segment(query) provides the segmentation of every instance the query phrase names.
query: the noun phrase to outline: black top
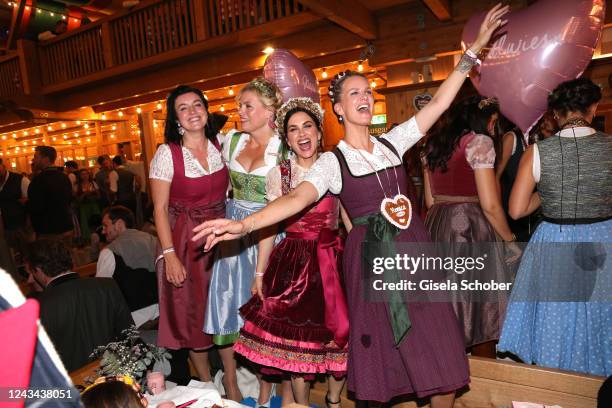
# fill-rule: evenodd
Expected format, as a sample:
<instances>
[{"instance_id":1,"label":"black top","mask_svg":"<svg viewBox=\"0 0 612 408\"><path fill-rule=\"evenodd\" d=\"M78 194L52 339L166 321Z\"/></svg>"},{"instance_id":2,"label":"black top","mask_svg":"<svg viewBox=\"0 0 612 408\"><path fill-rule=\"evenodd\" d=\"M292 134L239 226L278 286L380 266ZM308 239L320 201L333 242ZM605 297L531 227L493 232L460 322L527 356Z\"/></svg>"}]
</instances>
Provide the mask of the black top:
<instances>
[{"instance_id":1,"label":"black top","mask_svg":"<svg viewBox=\"0 0 612 408\"><path fill-rule=\"evenodd\" d=\"M13 230L25 226L26 214L25 206L20 201L22 194L21 187L23 176L17 173L9 172L9 175L4 185L0 191L0 209L2 213L2 218L5 230Z\"/></svg>"},{"instance_id":2,"label":"black top","mask_svg":"<svg viewBox=\"0 0 612 408\"><path fill-rule=\"evenodd\" d=\"M119 338L121 331L134 324L132 318L123 296L114 280L107 278L81 278L75 273L69 273L53 280L47 287L39 298L41 321L58 352L67 370L72 371L90 362L89 356L97 346L104 345Z\"/></svg>"},{"instance_id":3,"label":"black top","mask_svg":"<svg viewBox=\"0 0 612 408\"><path fill-rule=\"evenodd\" d=\"M66 232L72 230L73 226L70 205L72 198L72 186L70 180L66 174L64 174L63 169L58 167L49 167L33 178L28 190L28 209L30 213L33 228L37 234L57 234Z\"/></svg>"}]
</instances>

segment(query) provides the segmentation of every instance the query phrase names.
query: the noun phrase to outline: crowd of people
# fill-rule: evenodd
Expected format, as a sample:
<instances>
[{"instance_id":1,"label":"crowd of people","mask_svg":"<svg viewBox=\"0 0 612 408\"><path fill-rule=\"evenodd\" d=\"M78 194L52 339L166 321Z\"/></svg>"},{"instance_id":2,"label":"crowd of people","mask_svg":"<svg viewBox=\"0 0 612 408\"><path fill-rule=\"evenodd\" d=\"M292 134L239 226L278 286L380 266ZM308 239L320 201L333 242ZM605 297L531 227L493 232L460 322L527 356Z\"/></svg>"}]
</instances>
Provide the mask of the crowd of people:
<instances>
[{"instance_id":1,"label":"crowd of people","mask_svg":"<svg viewBox=\"0 0 612 408\"><path fill-rule=\"evenodd\" d=\"M38 146L32 165L38 174L30 181L6 171L0 198L11 213L4 221L7 232L29 214L38 241L24 248L30 277L43 291L40 296L42 321L69 370L86 361L93 342L107 342L132 322L139 326L157 322L157 344L174 351L175 367L188 357L201 381L211 381L211 350L217 351L222 362L224 392L228 399L241 401L244 396L237 381L239 364L255 372L260 386L256 406L269 407L274 382L283 382L283 403L309 404L310 383L316 376L327 376L326 408L339 408L345 380L357 400L385 402L406 394L430 399L432 408L453 406L456 392L470 383L467 354L494 358L502 351L526 363L596 375L612 376L612 302L609 291L612 278L612 262L605 254L605 245L612 242L612 137L591 128L602 90L584 77L558 86L548 97L550 111L535 128L535 144L528 145L523 134L501 116L496 100L477 96L454 101L481 49L501 24L508 7L495 6L485 17L478 37L432 99L418 114L378 138L368 134L375 101L369 82L360 72L344 71L334 77L328 90L334 112L323 112L319 104L307 98L293 98L283 103L280 90L262 77L252 80L237 96L241 130L220 135L203 93L195 88L180 85L168 96L165 141L157 150L149 170L156 236L136 229L142 181L120 156L98 158L100 169L95 176L67 161L66 173L54 166L55 152L51 147ZM411 300L409 293L389 291L381 302L367 299L371 277L362 269L378 257L393 256L408 244L432 242L505 244L492 258L502 268L520 262L510 297L493 302L432 302ZM90 221L97 214L108 245L99 252L96 279L80 279L73 271L66 248L74 231L73 214L79 214L81 236L86 240L95 227ZM403 160L409 150L420 148L424 177L424 220L409 208L419 200L410 186ZM551 300L540 293L551 283L583 272L591 277L576 298ZM343 138L332 152L321 152L324 115L335 115L344 130ZM542 256L556 243L570 244L574 265L561 255L550 262ZM539 210L539 226L522 220ZM66 334L86 331L89 343ZM530 242L524 251L516 245L517 239ZM87 320L63 318L75 313ZM85 396L94 399L95 386ZM384 279L398 279L390 272Z\"/></svg>"}]
</instances>

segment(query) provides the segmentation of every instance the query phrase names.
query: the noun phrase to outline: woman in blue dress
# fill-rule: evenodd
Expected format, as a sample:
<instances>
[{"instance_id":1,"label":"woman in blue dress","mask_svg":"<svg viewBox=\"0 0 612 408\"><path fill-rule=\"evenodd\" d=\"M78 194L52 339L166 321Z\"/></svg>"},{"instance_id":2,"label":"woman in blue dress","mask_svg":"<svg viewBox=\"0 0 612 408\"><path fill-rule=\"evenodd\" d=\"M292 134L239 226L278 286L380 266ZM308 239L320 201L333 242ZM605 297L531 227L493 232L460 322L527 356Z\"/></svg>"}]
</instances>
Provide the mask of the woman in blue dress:
<instances>
[{"instance_id":1,"label":"woman in blue dress","mask_svg":"<svg viewBox=\"0 0 612 408\"><path fill-rule=\"evenodd\" d=\"M238 109L242 131L233 130L228 133L223 144L223 157L229 169L233 198L227 203L226 217L230 219L242 219L265 206L265 178L268 172L278 164L282 157L282 144L274 125L275 113L282 103L282 94L274 84L262 78L256 78L242 89L238 97ZM251 298L251 287L256 269L257 257L257 244L260 238L266 236L266 230L260 234L247 236L240 240L225 243L219 247L213 269L206 311L204 331L213 335L213 343L218 346L224 368L224 385L228 398L237 401L243 400L236 379L236 363L232 346L244 323L237 310ZM263 404L268 398L270 384L262 383L263 388L260 392Z\"/></svg>"},{"instance_id":2,"label":"woman in blue dress","mask_svg":"<svg viewBox=\"0 0 612 408\"><path fill-rule=\"evenodd\" d=\"M528 148L521 162L509 203L510 215L516 219L526 216L542 206L543 220L533 235L525 252L514 284L498 350L511 352L525 362L548 367L606 376L612 375L612 259L610 252L612 235L612 136L593 130L590 125L601 97L601 89L589 80L583 78L562 83L549 95L548 103L562 129L556 135L540 141ZM538 191L534 192L537 183Z\"/></svg>"}]
</instances>

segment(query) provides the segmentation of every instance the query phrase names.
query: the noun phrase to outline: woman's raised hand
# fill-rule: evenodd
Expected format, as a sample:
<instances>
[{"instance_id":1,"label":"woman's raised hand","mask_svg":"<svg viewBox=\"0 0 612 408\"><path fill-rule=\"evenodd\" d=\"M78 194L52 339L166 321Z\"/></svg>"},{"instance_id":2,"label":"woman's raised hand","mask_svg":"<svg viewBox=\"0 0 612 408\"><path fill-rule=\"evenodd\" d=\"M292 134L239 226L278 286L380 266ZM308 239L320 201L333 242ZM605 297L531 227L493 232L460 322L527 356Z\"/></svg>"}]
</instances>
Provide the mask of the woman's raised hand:
<instances>
[{"instance_id":1,"label":"woman's raised hand","mask_svg":"<svg viewBox=\"0 0 612 408\"><path fill-rule=\"evenodd\" d=\"M242 236L246 233L243 223L240 221L225 219L217 219L204 222L192 229L195 234L191 241L197 241L202 238L206 237L206 242L203 250L208 251L220 241L231 240L236 239Z\"/></svg>"},{"instance_id":2,"label":"woman's raised hand","mask_svg":"<svg viewBox=\"0 0 612 408\"><path fill-rule=\"evenodd\" d=\"M480 27L478 36L470 48L475 54L479 53L482 48L486 47L495 31L500 27L506 24L507 20L502 20L502 18L509 10L509 5L503 6L499 3L491 9L489 11L485 17Z\"/></svg>"}]
</instances>

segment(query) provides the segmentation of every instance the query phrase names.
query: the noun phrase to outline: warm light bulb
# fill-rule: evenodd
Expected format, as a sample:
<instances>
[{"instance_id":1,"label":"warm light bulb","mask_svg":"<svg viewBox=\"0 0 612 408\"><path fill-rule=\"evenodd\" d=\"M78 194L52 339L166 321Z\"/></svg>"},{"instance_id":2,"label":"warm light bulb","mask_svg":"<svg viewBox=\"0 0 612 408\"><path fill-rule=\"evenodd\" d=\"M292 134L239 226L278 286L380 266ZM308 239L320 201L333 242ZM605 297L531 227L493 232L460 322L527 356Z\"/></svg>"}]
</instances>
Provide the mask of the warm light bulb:
<instances>
[{"instance_id":1,"label":"warm light bulb","mask_svg":"<svg viewBox=\"0 0 612 408\"><path fill-rule=\"evenodd\" d=\"M80 133L76 132L74 133L75 137L78 137L80 135L78 134Z\"/></svg>"},{"instance_id":2,"label":"warm light bulb","mask_svg":"<svg viewBox=\"0 0 612 408\"><path fill-rule=\"evenodd\" d=\"M48 131L52 131L53 130L52 126L49 125L47 128Z\"/></svg>"},{"instance_id":3,"label":"warm light bulb","mask_svg":"<svg viewBox=\"0 0 612 408\"><path fill-rule=\"evenodd\" d=\"M2 135L2 140L6 140L7 138L7 136L6 135Z\"/></svg>"},{"instance_id":4,"label":"warm light bulb","mask_svg":"<svg viewBox=\"0 0 612 408\"><path fill-rule=\"evenodd\" d=\"M40 129L38 128L35 129L35 134L39 134L40 133Z\"/></svg>"},{"instance_id":5,"label":"warm light bulb","mask_svg":"<svg viewBox=\"0 0 612 408\"><path fill-rule=\"evenodd\" d=\"M81 144L81 140L80 139L76 142L79 144Z\"/></svg>"},{"instance_id":6,"label":"warm light bulb","mask_svg":"<svg viewBox=\"0 0 612 408\"><path fill-rule=\"evenodd\" d=\"M23 134L24 136L28 136L29 135L28 131L24 131Z\"/></svg>"},{"instance_id":7,"label":"warm light bulb","mask_svg":"<svg viewBox=\"0 0 612 408\"><path fill-rule=\"evenodd\" d=\"M156 107L159 111L160 110L162 109L162 105L161 103L157 103Z\"/></svg>"},{"instance_id":8,"label":"warm light bulb","mask_svg":"<svg viewBox=\"0 0 612 408\"><path fill-rule=\"evenodd\" d=\"M66 124L64 123L62 123L61 126L62 128L66 128Z\"/></svg>"},{"instance_id":9,"label":"warm light bulb","mask_svg":"<svg viewBox=\"0 0 612 408\"><path fill-rule=\"evenodd\" d=\"M76 123L77 125L81 125L81 121L79 120L77 120Z\"/></svg>"},{"instance_id":10,"label":"warm light bulb","mask_svg":"<svg viewBox=\"0 0 612 408\"><path fill-rule=\"evenodd\" d=\"M373 79L372 82L370 84L371 88L375 88L377 85L377 84Z\"/></svg>"},{"instance_id":11,"label":"warm light bulb","mask_svg":"<svg viewBox=\"0 0 612 408\"><path fill-rule=\"evenodd\" d=\"M35 147L32 147L31 150L32 151L34 152L35 151Z\"/></svg>"},{"instance_id":12,"label":"warm light bulb","mask_svg":"<svg viewBox=\"0 0 612 408\"><path fill-rule=\"evenodd\" d=\"M65 139L69 138L68 137L67 134L64 134L63 137Z\"/></svg>"},{"instance_id":13,"label":"warm light bulb","mask_svg":"<svg viewBox=\"0 0 612 408\"><path fill-rule=\"evenodd\" d=\"M86 135L90 135L91 132L88 130L87 132L86 130Z\"/></svg>"},{"instance_id":14,"label":"warm light bulb","mask_svg":"<svg viewBox=\"0 0 612 408\"><path fill-rule=\"evenodd\" d=\"M358 72L362 72L364 68L362 63L360 61L357 68Z\"/></svg>"},{"instance_id":15,"label":"warm light bulb","mask_svg":"<svg viewBox=\"0 0 612 408\"><path fill-rule=\"evenodd\" d=\"M228 91L228 93L231 97L232 96L234 95L234 91L232 87L230 87Z\"/></svg>"},{"instance_id":16,"label":"warm light bulb","mask_svg":"<svg viewBox=\"0 0 612 408\"><path fill-rule=\"evenodd\" d=\"M225 110L224 105L221 105L220 110L222 112L226 111Z\"/></svg>"},{"instance_id":17,"label":"warm light bulb","mask_svg":"<svg viewBox=\"0 0 612 408\"><path fill-rule=\"evenodd\" d=\"M15 133L13 133L12 136L15 140L17 138L17 134Z\"/></svg>"},{"instance_id":18,"label":"warm light bulb","mask_svg":"<svg viewBox=\"0 0 612 408\"><path fill-rule=\"evenodd\" d=\"M322 78L324 79L328 78L328 74L325 68L323 68L322 73Z\"/></svg>"},{"instance_id":19,"label":"warm light bulb","mask_svg":"<svg viewBox=\"0 0 612 408\"><path fill-rule=\"evenodd\" d=\"M273 47L269 46L267 46L262 52L267 55L269 55L273 53L275 49Z\"/></svg>"},{"instance_id":20,"label":"warm light bulb","mask_svg":"<svg viewBox=\"0 0 612 408\"><path fill-rule=\"evenodd\" d=\"M139 106L136 110L136 111L139 115L142 111L142 110Z\"/></svg>"},{"instance_id":21,"label":"warm light bulb","mask_svg":"<svg viewBox=\"0 0 612 408\"><path fill-rule=\"evenodd\" d=\"M92 139L88 138L86 139L87 143L90 143L92 141L90 140Z\"/></svg>"},{"instance_id":22,"label":"warm light bulb","mask_svg":"<svg viewBox=\"0 0 612 408\"><path fill-rule=\"evenodd\" d=\"M84 128L87 129L89 128L89 124L87 123L85 123Z\"/></svg>"},{"instance_id":23,"label":"warm light bulb","mask_svg":"<svg viewBox=\"0 0 612 408\"><path fill-rule=\"evenodd\" d=\"M112 130L116 130L116 126L114 124L112 127Z\"/></svg>"},{"instance_id":24,"label":"warm light bulb","mask_svg":"<svg viewBox=\"0 0 612 408\"><path fill-rule=\"evenodd\" d=\"M107 119L106 114L103 113L101 116L102 121L103 120L106 120Z\"/></svg>"},{"instance_id":25,"label":"warm light bulb","mask_svg":"<svg viewBox=\"0 0 612 408\"><path fill-rule=\"evenodd\" d=\"M119 117L123 117L123 112L121 111L119 111L118 114Z\"/></svg>"},{"instance_id":26,"label":"warm light bulb","mask_svg":"<svg viewBox=\"0 0 612 408\"><path fill-rule=\"evenodd\" d=\"M52 140L55 141L58 139L54 136L53 138L52 136Z\"/></svg>"}]
</instances>

